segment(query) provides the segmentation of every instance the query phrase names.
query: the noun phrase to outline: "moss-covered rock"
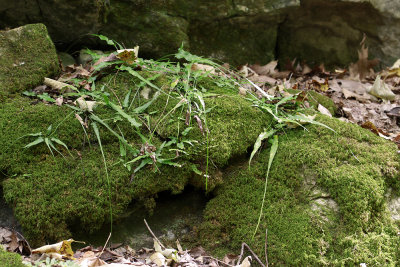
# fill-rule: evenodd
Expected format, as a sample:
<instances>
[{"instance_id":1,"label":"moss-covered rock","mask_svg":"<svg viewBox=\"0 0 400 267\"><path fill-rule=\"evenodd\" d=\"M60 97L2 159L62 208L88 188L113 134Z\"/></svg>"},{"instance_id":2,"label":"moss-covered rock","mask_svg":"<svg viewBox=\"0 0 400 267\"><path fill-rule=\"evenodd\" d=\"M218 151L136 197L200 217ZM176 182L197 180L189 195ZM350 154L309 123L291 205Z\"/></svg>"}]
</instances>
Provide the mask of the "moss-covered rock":
<instances>
[{"instance_id":1,"label":"moss-covered rock","mask_svg":"<svg viewBox=\"0 0 400 267\"><path fill-rule=\"evenodd\" d=\"M169 85L175 77L161 76L154 81L165 93L160 94L156 101L150 106L147 112L153 115L151 119L151 125L159 137L164 140L178 135L178 133L183 131L189 126L193 128L185 138L187 140L194 140L193 146L189 146L184 150L189 154L184 158L186 159L204 162L208 151L209 159L218 167L225 167L229 159L245 154L250 146L251 147L259 134L265 128L271 125L272 121L271 117L252 106L251 102L247 100L236 91L222 88L216 85L211 78L205 77L198 80L198 87L204 90L204 101L206 109L210 109L206 114L202 124L203 130L202 132L197 121L193 118L196 113L195 103L197 99L192 99L192 103L183 105L178 108L174 109L181 99L168 96ZM138 80L127 73L123 73L110 77L112 82L105 82L105 89L108 90L114 88L121 99L128 91L139 84ZM188 126L186 120L188 105L192 105L193 112ZM148 76L150 75L142 72L141 75ZM142 103L147 100L142 98ZM209 133L207 137L207 127Z\"/></svg>"},{"instance_id":2,"label":"moss-covered rock","mask_svg":"<svg viewBox=\"0 0 400 267\"><path fill-rule=\"evenodd\" d=\"M311 107L317 110L318 110L318 105L320 104L329 110L329 112L333 115L335 115L337 111L337 108L333 100L330 98L315 91L308 91L306 97L306 98L309 102Z\"/></svg>"},{"instance_id":3,"label":"moss-covered rock","mask_svg":"<svg viewBox=\"0 0 400 267\"><path fill-rule=\"evenodd\" d=\"M7 177L14 177L3 181L4 194L8 203L12 204L16 217L23 227L25 235L38 244L47 241L69 238L72 230L94 231L110 219L108 183L98 140L91 127L86 130L87 136L70 108L64 106L48 105L41 103L35 104L25 97L18 97L8 100L1 105L0 128L3 137L0 143L0 168ZM157 168L152 164L135 173L131 171L139 165L139 161L128 171L121 160L119 139L99 122L101 141L105 154L110 184L113 215L116 219L132 200L142 202L151 208L155 205L152 198L159 192L169 191L175 194L180 193L189 184L204 188L206 181L204 177L207 159L210 163L206 188L210 190L222 182L221 172L216 168L225 166L229 160L236 156L245 154L263 128L271 123L270 117L262 113L236 92L226 90L215 85L209 77L199 82L204 90L210 93L210 97L205 97L206 108L210 108L203 126L203 134L192 114L191 130L185 138L193 143L193 147L187 144L181 157L175 160L175 150L164 149L161 157L174 160L181 168L159 164ZM150 124L143 123L142 127L136 128L121 120L116 111L100 103L94 112L116 132L121 133L128 142L138 151L143 148L144 142L141 138L148 138L148 143L158 149L164 142L172 140L176 136L186 128L185 120L187 105L170 112L178 100L165 94L172 78L164 75L152 81L164 91L147 110ZM133 104L138 106L150 100L140 96L141 87L139 80L126 72L104 78L98 85L116 103L132 89L132 95L137 95ZM51 137L57 138L66 144L69 150L55 144L65 158L54 151L54 157L44 142L23 150L25 145L35 140L39 136L31 136L32 133L41 133L45 137L48 125L53 125L54 132ZM195 174L194 167L203 171L203 175ZM130 113L136 120L142 121L136 114ZM145 72L139 73L146 77L152 75ZM127 155L125 162L134 159ZM80 114L85 119L88 114ZM253 127L248 127L250 121Z\"/></svg>"},{"instance_id":4,"label":"moss-covered rock","mask_svg":"<svg viewBox=\"0 0 400 267\"><path fill-rule=\"evenodd\" d=\"M115 1L109 6L107 23L102 26L101 33L129 47L140 46L142 56L157 58L169 54L175 53L178 48L183 44L185 47L189 47L187 32L188 22L184 18L173 15L157 8L161 4L155 2L150 4L142 1L137 1L133 3L129 1Z\"/></svg>"},{"instance_id":5,"label":"moss-covered rock","mask_svg":"<svg viewBox=\"0 0 400 267\"><path fill-rule=\"evenodd\" d=\"M397 228L390 219L385 202L385 193L389 186L398 186L400 182L398 173L399 161L395 146L357 126L319 115L317 120L335 129L336 133L319 126L307 126L307 131L300 129L290 131L279 137L279 148L274 160L268 180L265 202L259 229L252 240L257 223L263 195L269 151L264 149L249 170L244 168L225 176L226 182L217 192L217 196L207 204L205 216L206 220L199 231L203 244L220 256L233 249L238 251L242 242L247 242L259 255L263 255L265 239L265 229L268 229L268 254L269 262L279 265L356 265L364 262L368 265L376 265L396 266L399 260ZM333 201L333 206L323 201L329 199Z\"/></svg>"},{"instance_id":6,"label":"moss-covered rock","mask_svg":"<svg viewBox=\"0 0 400 267\"><path fill-rule=\"evenodd\" d=\"M40 85L43 81L44 77L51 77L59 72L59 66L58 59L54 45L49 36L46 27L42 24L30 24L22 27L7 31L0 31L0 101L2 101L7 97L14 94L20 93L25 90Z\"/></svg>"},{"instance_id":7,"label":"moss-covered rock","mask_svg":"<svg viewBox=\"0 0 400 267\"><path fill-rule=\"evenodd\" d=\"M0 245L0 262L1 266L6 267L25 267L26 265L22 263L22 259L20 255L16 253L13 253L5 251L2 245Z\"/></svg>"},{"instance_id":8,"label":"moss-covered rock","mask_svg":"<svg viewBox=\"0 0 400 267\"><path fill-rule=\"evenodd\" d=\"M107 165L106 173L100 146L91 126L85 135L79 122L66 106L31 104L28 98L17 97L0 104L0 165L0 169L7 179L2 182L5 199L14 207L15 214L30 241L40 244L70 237L72 230L94 231L110 220L110 198L113 218L118 218L130 202L143 202L149 209L154 207L154 196L163 190L178 194L188 185L205 188L205 182L216 197L208 203L205 214L205 221L199 229L200 241L211 251L218 255L238 249L244 240L261 256L264 249L264 229L268 229L269 262L282 265L350 265L365 262L369 264L396 265L399 261L397 229L387 210L385 194L390 186L395 193L400 190L399 163L396 146L355 125L320 115L315 119L333 128L335 132L321 126L307 125L307 132L303 128L287 130L279 138L279 147L268 179L267 194L259 229L251 240L259 215L270 151L264 148L254 160L250 169L237 163L237 158L246 155L259 134L272 124L271 117L261 112L233 88L225 87L223 82L217 83L205 75L200 75L195 82L198 94L202 94L205 107L203 111L198 108L202 103L192 91L171 92L176 76L142 71L133 75L120 71L102 79L97 85L105 98L93 112L138 151L149 148L156 150L175 138L176 142L191 141L193 145L186 144L183 150L175 144L163 150L162 157L173 160L180 168L163 164L154 165L154 158L138 172L131 171L141 163L140 159L132 164L130 171L123 164L135 158L131 153L121 157L120 143L116 136L98 121L101 142ZM53 136L68 144L70 154L60 147L65 158L57 154L53 157L45 143L26 149L20 149L36 137L21 137L30 133L45 132L51 123L55 128L61 122ZM122 103L128 93L134 108L153 101L141 116L132 111L126 111L142 125L135 127L125 122L119 113L105 104L107 98L115 103ZM158 94L139 78L140 74L161 90ZM180 133L191 127L185 136ZM91 114L81 113L82 119ZM201 116L201 124L194 116ZM209 167L206 179L207 160Z\"/></svg>"}]
</instances>

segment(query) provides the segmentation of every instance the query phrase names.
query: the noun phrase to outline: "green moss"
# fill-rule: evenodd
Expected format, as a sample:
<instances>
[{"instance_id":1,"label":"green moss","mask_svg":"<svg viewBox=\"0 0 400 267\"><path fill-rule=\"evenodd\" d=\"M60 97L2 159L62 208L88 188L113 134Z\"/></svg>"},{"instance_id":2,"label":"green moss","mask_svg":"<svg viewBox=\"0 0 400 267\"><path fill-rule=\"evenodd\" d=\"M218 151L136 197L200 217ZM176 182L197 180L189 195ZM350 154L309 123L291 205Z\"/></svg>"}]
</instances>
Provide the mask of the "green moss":
<instances>
[{"instance_id":1,"label":"green moss","mask_svg":"<svg viewBox=\"0 0 400 267\"><path fill-rule=\"evenodd\" d=\"M102 26L101 33L123 44L127 47L133 47L139 44L141 56L157 58L174 53L183 44L187 47L189 43L187 34L188 22L184 18L176 16L172 16L168 13L161 10L157 10L157 3L153 2L150 5L145 2L132 4L127 2L118 1L111 4L108 9L107 18L108 23ZM131 17L135 17L134 21Z\"/></svg>"},{"instance_id":2,"label":"green moss","mask_svg":"<svg viewBox=\"0 0 400 267\"><path fill-rule=\"evenodd\" d=\"M337 108L335 104L332 99L328 97L318 93L314 91L308 91L307 94L307 99L309 102L311 107L315 108L313 109L318 109L318 105L320 104L329 110L332 115L335 115L337 111Z\"/></svg>"},{"instance_id":3,"label":"green moss","mask_svg":"<svg viewBox=\"0 0 400 267\"><path fill-rule=\"evenodd\" d=\"M0 262L1 266L6 267L22 267L27 266L22 263L22 259L20 255L16 253L6 252L0 244Z\"/></svg>"},{"instance_id":4,"label":"green moss","mask_svg":"<svg viewBox=\"0 0 400 267\"><path fill-rule=\"evenodd\" d=\"M13 204L15 214L24 229L26 236L38 244L42 244L46 240L58 240L62 238L69 238L71 227L93 231L101 226L108 219L108 194L104 168L100 152L97 147L97 141L91 129L87 130L91 143L92 150L88 143L84 144L84 134L80 125L74 116L70 116L58 129L55 136L67 144L72 154L72 157L64 150L65 159L58 155L54 158L44 143L38 145L28 149L21 148L34 139L18 138L26 134L46 131L47 127L52 123L54 127L71 112L68 108L41 104L31 105L28 98L19 97L8 101L1 106L2 110L0 120L2 138L0 142L1 171L9 176L16 174L16 178L6 180L3 185L5 196L8 202ZM183 168L165 167L160 167L161 175L155 173L151 166L133 176L119 161L119 144L116 137L111 134L104 128L100 127L102 143L105 147L108 166L116 165L110 168L110 177L113 187L113 209L116 217L121 213L129 202L134 198L139 200L147 199L162 191L181 192L191 177L191 171L185 163ZM131 127L120 124L126 138L139 149L141 142L138 136L133 134ZM99 107L98 115L106 119L114 114L103 107ZM153 138L153 143L158 146L162 143L157 138ZM109 121L110 125L117 130L115 124Z\"/></svg>"},{"instance_id":5,"label":"green moss","mask_svg":"<svg viewBox=\"0 0 400 267\"><path fill-rule=\"evenodd\" d=\"M36 104L31 104L31 99L24 97L17 97L9 100L0 105L0 132L2 137L0 140L0 170L11 175L17 173L25 173L29 165L35 165L50 155L50 152L44 143L28 149L23 149L24 146L33 141L35 137L28 137L20 138L25 135L40 132L45 133L47 128L52 124L54 128L64 119L67 118L63 124L57 130L55 136L68 145L70 149L82 147L84 135L81 127L79 123L71 113L70 109L66 107L60 107L53 105L46 105L42 103ZM67 152L63 151L64 155Z\"/></svg>"},{"instance_id":6,"label":"green moss","mask_svg":"<svg viewBox=\"0 0 400 267\"><path fill-rule=\"evenodd\" d=\"M250 169L228 174L226 183L217 192L217 197L208 203L205 214L206 221L199 231L203 244L220 256L231 249L238 250L242 242L246 242L259 255L263 255L265 236L265 229L268 229L268 241L269 261L279 265L326 265L357 264L364 262L372 264L376 263L392 265L398 261L398 253L393 247L398 247L397 231L389 217L383 200L388 185L399 184L398 168L399 162L395 146L357 126L319 115L318 120L335 129L337 134L318 126L307 126L308 132L299 129L290 131L280 137L279 147L268 180L267 195L260 227L254 239L250 239L256 226L263 193L268 155L268 151L262 151ZM312 207L319 195L314 192L317 188L327 192L324 198L329 197L339 205L339 212L325 206L326 212L321 212ZM351 253L357 243L361 246L357 253ZM311 187L305 184L311 180Z\"/></svg>"},{"instance_id":7,"label":"green moss","mask_svg":"<svg viewBox=\"0 0 400 267\"><path fill-rule=\"evenodd\" d=\"M55 48L47 32L46 27L42 24L30 24L19 28L8 31L0 32L0 55L2 59L0 62L0 100L4 100L5 98L41 84L42 84L44 77L49 77L53 76L59 72L58 59Z\"/></svg>"},{"instance_id":8,"label":"green moss","mask_svg":"<svg viewBox=\"0 0 400 267\"><path fill-rule=\"evenodd\" d=\"M208 145L205 129L202 133L194 117L196 109L192 101L192 109L195 111L191 115L190 125L189 126L193 128L185 138L187 140L194 140L198 142L193 146L187 146L185 150L188 154L185 159L197 161L204 161L207 154L207 145L209 148L209 158L213 163L219 167L225 166L230 158L247 153L247 149L253 145L258 135L264 128L269 126L271 122L270 116L265 114L253 107L251 103L232 89L219 87L209 78L205 77L198 81L198 88L203 88L208 93L212 93L215 95L204 98L206 109L211 109L206 115L207 126L202 122L203 129L209 128ZM169 97L163 92L158 98L149 108L147 112L151 114L151 128L154 129L157 135L164 140L177 135L188 127L185 123L188 106L186 103L169 114L167 113L175 108L180 100L173 96ZM113 89L116 93L119 99L123 99L127 92L131 89L133 90L132 95L137 93L139 81L126 73L109 77L104 82L106 90ZM161 76L152 82L160 87L164 92L168 92L169 86L174 78L166 76ZM137 106L149 101L138 96L135 103ZM145 77L151 77L151 74L144 72L138 72ZM153 88L150 98L155 93Z\"/></svg>"}]
</instances>

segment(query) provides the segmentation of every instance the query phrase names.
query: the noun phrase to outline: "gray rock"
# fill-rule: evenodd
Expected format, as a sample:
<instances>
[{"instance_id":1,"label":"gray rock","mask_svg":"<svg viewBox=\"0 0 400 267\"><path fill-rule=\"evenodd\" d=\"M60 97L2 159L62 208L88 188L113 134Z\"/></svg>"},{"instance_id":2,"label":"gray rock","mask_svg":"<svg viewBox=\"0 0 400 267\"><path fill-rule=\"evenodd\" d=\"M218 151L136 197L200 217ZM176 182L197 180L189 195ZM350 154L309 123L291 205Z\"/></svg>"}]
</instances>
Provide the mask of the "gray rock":
<instances>
[{"instance_id":1,"label":"gray rock","mask_svg":"<svg viewBox=\"0 0 400 267\"><path fill-rule=\"evenodd\" d=\"M59 52L57 53L62 65L64 68L70 65L76 64L75 59L69 54L65 52Z\"/></svg>"},{"instance_id":2,"label":"gray rock","mask_svg":"<svg viewBox=\"0 0 400 267\"><path fill-rule=\"evenodd\" d=\"M357 50L364 33L368 36L367 42L371 58L376 57L382 60L385 65L392 64L400 55L400 42L398 38L400 31L400 1L386 0L239 0L235 1L215 0L193 1L175 0L165 1L125 0L103 1L94 0L82 1L66 1L54 0L44 1L0 0L0 28L11 27L39 21L45 23L54 41L58 44L66 43L84 46L105 44L95 38L88 37L90 33L100 33L118 41L126 47L140 46L141 56L155 58L174 53L182 45L193 52L207 57L211 57L237 65L247 63L266 63L274 58L280 59L281 65L295 58L301 61L318 64L323 63L327 66L344 66L357 60Z\"/></svg>"},{"instance_id":3,"label":"gray rock","mask_svg":"<svg viewBox=\"0 0 400 267\"><path fill-rule=\"evenodd\" d=\"M390 187L386 195L387 201L388 210L389 210L391 217L395 222L400 222L400 196L393 194L393 191Z\"/></svg>"}]
</instances>

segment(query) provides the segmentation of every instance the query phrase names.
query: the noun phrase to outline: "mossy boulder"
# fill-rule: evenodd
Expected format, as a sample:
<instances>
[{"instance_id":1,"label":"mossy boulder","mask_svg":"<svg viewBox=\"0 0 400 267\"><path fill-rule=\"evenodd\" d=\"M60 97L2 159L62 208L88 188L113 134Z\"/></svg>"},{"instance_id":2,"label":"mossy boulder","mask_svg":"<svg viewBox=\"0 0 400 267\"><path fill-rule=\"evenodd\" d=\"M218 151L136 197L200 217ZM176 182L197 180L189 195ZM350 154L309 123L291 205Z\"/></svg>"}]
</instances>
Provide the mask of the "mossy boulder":
<instances>
[{"instance_id":1,"label":"mossy boulder","mask_svg":"<svg viewBox=\"0 0 400 267\"><path fill-rule=\"evenodd\" d=\"M268 143L253 160L250 170L243 160L250 151L258 135L272 124L272 118L258 109L235 89L202 74L196 81L197 91L203 95L205 108L202 113L194 107L202 104L191 94L182 99L182 95L170 93L177 76L139 70L135 75L120 71L103 78L97 84L105 98L116 103L124 102L127 95L136 96L129 101L135 107L153 103L140 116L134 112L128 114L143 125L135 128L124 121L116 110L100 102L93 112L115 132L121 133L128 143L139 150L145 149L146 143L156 149L175 138L180 142L189 141L181 152L174 146L164 150L164 158L172 159L182 167L148 164L137 172L132 172L140 163L139 159L129 171L123 164L133 159L133 155L122 156L120 140L99 122L101 144L91 126L84 130L69 107L32 103L29 98L18 96L0 104L0 132L3 137L0 141L0 169L7 179L2 182L5 200L14 207L15 214L29 240L37 245L71 237L74 231L95 231L112 219L117 219L131 202L141 203L153 209L157 193L168 191L178 195L188 185L205 188L216 196L207 204L204 223L199 227L200 242L218 256L239 249L242 242L246 242L261 256L264 249L264 230L268 229L269 262L284 265L350 265L365 262L369 264L396 265L399 260L398 226L391 219L387 208L385 194L390 190L400 192L399 159L395 145L356 125L319 115L316 120L332 128L335 132L322 126L306 125L306 130L302 128L287 130L279 136L279 147L268 178L266 197L259 229L251 239L259 216L269 158ZM26 144L37 138L26 135L45 131L51 123L57 130L53 135L68 145L69 150L56 146L65 157L56 153L53 157L45 142L23 150ZM140 76L145 78L158 88L159 92L143 81ZM91 114L82 112L80 116L85 120ZM104 166L101 148L104 152L107 171ZM185 137L179 134L190 127ZM201 122L196 119L196 115L202 117ZM180 157L175 159L177 150Z\"/></svg>"},{"instance_id":2,"label":"mossy boulder","mask_svg":"<svg viewBox=\"0 0 400 267\"><path fill-rule=\"evenodd\" d=\"M259 255L263 255L265 240L265 230L268 229L268 261L277 265L303 266L308 265L356 265L363 263L374 265L396 266L399 262L399 241L397 236L398 228L390 218L385 201L385 193L391 188L399 189L400 181L399 172L399 159L396 146L357 126L321 115L315 119L335 129L335 133L323 127L311 125L306 126L307 130L299 129L288 131L279 137L279 147L268 178L266 197L259 227L253 238L260 212L266 178L266 173L269 157L269 149L263 150L248 170L247 164L225 176L225 182L216 192L216 197L208 203L205 214L205 221L199 231L203 245L220 256L229 251L239 251L242 242L246 242Z\"/></svg>"},{"instance_id":3,"label":"mossy boulder","mask_svg":"<svg viewBox=\"0 0 400 267\"><path fill-rule=\"evenodd\" d=\"M53 76L59 72L59 66L58 59L54 45L47 32L46 27L42 24L31 24L22 27L7 31L0 31L0 101L4 100L8 96L20 93L25 90L32 88L43 83L44 77L49 77Z\"/></svg>"},{"instance_id":4,"label":"mossy boulder","mask_svg":"<svg viewBox=\"0 0 400 267\"><path fill-rule=\"evenodd\" d=\"M25 267L26 265L22 263L22 257L18 254L5 251L2 245L0 245L0 262L1 266L6 267Z\"/></svg>"},{"instance_id":5,"label":"mossy boulder","mask_svg":"<svg viewBox=\"0 0 400 267\"><path fill-rule=\"evenodd\" d=\"M222 182L221 173L217 167L225 167L230 159L247 153L247 149L252 146L260 131L270 123L272 119L255 108L238 93L220 88L208 78L200 83L213 96L205 99L206 106L211 108L202 133L195 119L188 125L193 128L185 138L193 142L193 146L186 144L185 153L175 161L181 168L164 165L156 167L150 165L135 173L132 171L140 162L129 172L124 166L120 154L120 144L118 139L99 123L101 144L105 155L108 173L105 169L99 143L92 128L85 129L86 135L71 109L65 106L48 105L43 103L31 103L30 99L22 96L10 99L1 105L0 128L3 137L0 142L0 169L7 179L2 182L5 200L14 207L14 213L24 229L24 233L35 245L70 237L72 231L94 231L110 220L110 208L107 201L111 198L113 219L118 218L131 201L144 204L149 208L155 207L153 198L158 192L169 191L175 194L182 192L188 184L204 188L206 183L209 191ZM139 150L143 147L143 142L137 132L149 139L154 147L159 148L163 142L169 140L188 127L181 118L182 110L178 109L166 116L171 107L176 106L177 100L172 98L167 102L166 94L161 94L148 110L150 124L136 128L118 118L115 111L101 104L95 109L95 114L108 124L115 132L120 132L129 143ZM104 78L98 85L114 101L121 99L132 89L132 95L138 95L133 104L138 106L150 100L140 97L141 88L139 80L126 72ZM54 156L44 142L28 148L23 147L38 137L29 135L40 133L44 136L50 124L56 130L51 136L67 144L69 150L55 144L63 156L54 151ZM162 76L152 81L163 90L170 84L172 77ZM173 159L176 155L175 150L164 150L163 157ZM205 178L207 159L210 165L207 182ZM194 167L202 171L202 175L196 174ZM132 112L131 116L140 121L138 116ZM150 75L141 71L142 76ZM250 120L253 126L248 128ZM82 113L83 118L89 114ZM163 112L165 106L168 112Z\"/></svg>"}]
</instances>

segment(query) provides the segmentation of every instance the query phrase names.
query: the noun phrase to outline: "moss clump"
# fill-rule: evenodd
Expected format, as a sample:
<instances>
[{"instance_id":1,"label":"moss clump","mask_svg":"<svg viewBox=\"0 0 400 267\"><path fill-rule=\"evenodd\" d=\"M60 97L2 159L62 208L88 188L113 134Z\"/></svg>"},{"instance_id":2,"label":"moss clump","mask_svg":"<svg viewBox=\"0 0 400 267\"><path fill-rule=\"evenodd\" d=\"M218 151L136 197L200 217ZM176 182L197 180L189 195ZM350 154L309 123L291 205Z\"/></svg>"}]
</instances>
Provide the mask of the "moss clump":
<instances>
[{"instance_id":1,"label":"moss clump","mask_svg":"<svg viewBox=\"0 0 400 267\"><path fill-rule=\"evenodd\" d=\"M53 76L59 72L59 68L58 59L55 48L47 32L46 27L42 24L30 24L13 30L0 32L0 56L2 60L0 62L0 101L14 94L17 94L27 89L40 85L43 81L44 77L48 77Z\"/></svg>"},{"instance_id":2,"label":"moss clump","mask_svg":"<svg viewBox=\"0 0 400 267\"><path fill-rule=\"evenodd\" d=\"M337 111L337 108L335 104L332 99L328 97L318 93L314 91L308 91L307 94L307 98L310 104L310 106L314 108L314 109L318 109L318 105L320 104L329 110L332 115L335 115Z\"/></svg>"},{"instance_id":3,"label":"moss clump","mask_svg":"<svg viewBox=\"0 0 400 267\"><path fill-rule=\"evenodd\" d=\"M45 133L50 124L55 128L62 120L66 118L64 122L58 129L55 136L65 143L72 149L81 147L83 142L84 134L79 123L74 117L69 108L52 105L46 105L42 103L36 104L32 104L28 97L17 97L9 100L0 105L0 132L2 137L0 140L0 170L4 173L9 175L25 173L30 165L35 165L51 155L50 152L44 143L28 149L22 149L25 145L33 141L35 137L30 137L20 138L25 135L40 132Z\"/></svg>"},{"instance_id":4,"label":"moss clump","mask_svg":"<svg viewBox=\"0 0 400 267\"><path fill-rule=\"evenodd\" d=\"M388 185L399 185L398 171L399 162L395 146L357 126L319 115L318 120L335 129L337 134L325 128L311 125L307 126L308 132L298 129L281 136L278 150L268 180L267 197L259 230L253 241L251 237L256 226L262 199L269 151L262 151L249 171L245 169L228 175L226 183L218 190L216 198L208 203L205 214L206 221L199 230L203 244L219 256L232 249L238 250L242 242L247 242L259 255L263 255L265 236L265 229L268 229L268 255L270 263L285 265L325 265L358 264L362 262L369 264L394 265L398 263L399 255L395 248L399 246L396 227L391 222L384 203L384 196ZM321 188L328 193L323 198L331 198L339 205L339 211L335 211L326 206L327 211L324 216L312 207L314 200L322 197L305 186L306 181L312 179L312 188ZM356 254L351 252L358 243L360 247Z\"/></svg>"},{"instance_id":5,"label":"moss clump","mask_svg":"<svg viewBox=\"0 0 400 267\"><path fill-rule=\"evenodd\" d=\"M1 266L6 267L23 267L27 266L22 263L22 259L20 255L16 253L6 252L0 244L0 262Z\"/></svg>"},{"instance_id":6,"label":"moss clump","mask_svg":"<svg viewBox=\"0 0 400 267\"><path fill-rule=\"evenodd\" d=\"M260 132L271 124L272 120L270 116L254 108L250 102L236 92L229 89L222 88L216 85L211 78L205 77L198 81L198 87L203 89L206 93L210 93L213 95L204 98L206 109L210 109L205 116L206 124L202 121L203 133L199 128L199 126L193 117L196 113L196 109L192 101L192 111L190 125L185 124L188 107L186 103L167 115L169 111L174 109L180 100L162 93L158 98L149 108L147 112L153 114L151 118L151 126L155 128L157 135L164 139L176 136L183 131L189 126L194 127L185 138L188 140L195 140L199 142L192 147L190 145L186 151L188 154L187 159L198 161L204 161L207 153L206 149L209 148L209 156L211 161L220 168L227 164L228 160L236 156L246 153L247 149L252 146ZM113 88L122 99L129 89L135 88L139 82L129 74L124 73L113 76L105 81L106 89ZM175 77L161 76L152 82L160 87L166 94L169 90L169 86ZM145 77L152 76L142 71L140 74ZM209 131L208 144L207 139L206 132L207 126ZM142 103L147 102L143 98ZM154 95L154 91L150 96Z\"/></svg>"},{"instance_id":7,"label":"moss clump","mask_svg":"<svg viewBox=\"0 0 400 267\"><path fill-rule=\"evenodd\" d=\"M3 111L0 116L0 127L3 137L0 143L1 170L8 176L16 176L3 181L4 194L8 203L15 207L14 212L24 229L24 233L30 240L39 244L70 237L72 230L94 231L109 220L108 191L104 167L96 136L91 128L86 129L91 145L89 145L79 123L68 108L42 104L31 105L28 98L18 97L8 101L0 106ZM188 183L200 187L204 187L205 178L194 174L192 169L193 163L204 171L206 154L206 137L202 135L197 124L192 122L193 129L186 138L200 142L187 150L188 155L176 160L183 167L159 166L161 174L154 172L155 168L151 164L134 174L125 168L119 156L119 143L117 138L99 124L102 143L105 151L111 184L111 196L114 218L118 217L132 200L153 203L151 199L158 193L164 191L180 193ZM230 158L245 153L253 143L259 133L270 120L244 99L235 93L228 93L209 82L202 85L217 95L206 99L206 106L211 108L207 121L209 130L210 160L221 166L225 165ZM150 118L150 130L156 130L154 136L144 125L139 129L142 134L151 140L152 145L158 148L163 142L176 135L187 127L180 117L181 111L177 110L164 120L155 128L166 102L166 95L162 94L147 111ZM62 150L67 157L63 159L60 155L52 156L44 142L27 150L21 147L34 140L20 137L27 134L40 132L44 133L50 124L55 128L64 118L65 120L57 129L55 136L68 145L71 155ZM110 97L114 102L124 97L129 90L138 95L140 89L138 80L129 74L111 75L104 79L104 92L110 92ZM137 133L135 128L116 118L116 112L100 104L94 112L105 121L117 132L121 133L127 141L139 150L143 142ZM211 177L208 182L208 189L212 188L222 181L221 173L214 167L210 168ZM163 91L170 83L170 77L161 76L154 81ZM163 158L174 158L176 151L163 150ZM137 98L133 104L139 106L149 100ZM175 105L177 99L171 99L168 105ZM251 119L255 127L246 127ZM138 115L132 114L139 122ZM145 76L150 74L140 73Z\"/></svg>"}]
</instances>

